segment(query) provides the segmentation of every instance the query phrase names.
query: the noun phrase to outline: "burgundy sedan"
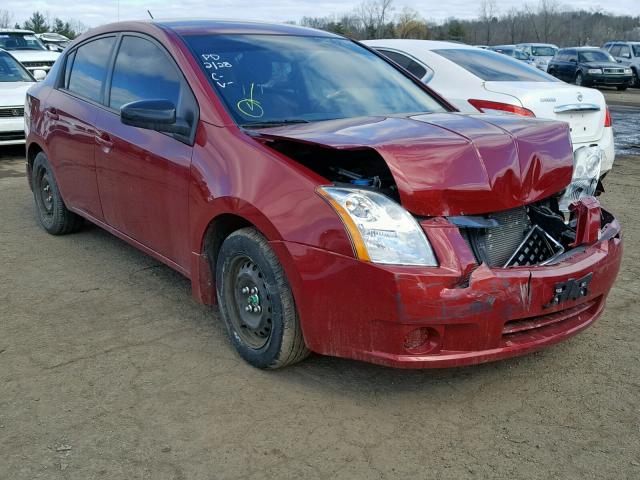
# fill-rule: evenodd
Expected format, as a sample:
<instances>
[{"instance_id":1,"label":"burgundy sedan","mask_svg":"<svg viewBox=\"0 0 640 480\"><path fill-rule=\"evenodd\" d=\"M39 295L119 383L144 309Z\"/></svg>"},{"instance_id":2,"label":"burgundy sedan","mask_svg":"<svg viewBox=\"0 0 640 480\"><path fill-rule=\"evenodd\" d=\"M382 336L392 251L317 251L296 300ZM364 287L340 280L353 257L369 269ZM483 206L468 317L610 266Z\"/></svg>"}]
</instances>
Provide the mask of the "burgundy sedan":
<instances>
[{"instance_id":1,"label":"burgundy sedan","mask_svg":"<svg viewBox=\"0 0 640 480\"><path fill-rule=\"evenodd\" d=\"M54 236L78 231L87 219L190 278L195 299L205 304L217 304L235 349L254 367L277 368L299 361L314 352L398 367L447 367L485 362L530 352L573 336L599 318L620 266L622 247L619 224L592 196L574 201L569 217L559 212L558 199L572 179L573 157L567 124L507 115L461 114L400 67L354 41L316 30L246 22L179 21L118 23L91 30L68 46L43 83L31 87L26 104L27 170L41 225Z\"/></svg>"}]
</instances>

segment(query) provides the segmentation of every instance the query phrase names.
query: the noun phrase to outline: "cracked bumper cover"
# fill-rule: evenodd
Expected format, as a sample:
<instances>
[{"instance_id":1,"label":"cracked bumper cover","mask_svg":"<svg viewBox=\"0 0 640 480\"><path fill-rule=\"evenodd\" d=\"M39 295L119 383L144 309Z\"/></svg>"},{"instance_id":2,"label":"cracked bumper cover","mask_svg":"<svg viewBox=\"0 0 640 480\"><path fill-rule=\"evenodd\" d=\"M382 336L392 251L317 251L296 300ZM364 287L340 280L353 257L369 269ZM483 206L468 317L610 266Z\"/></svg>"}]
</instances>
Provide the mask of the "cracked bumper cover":
<instances>
[{"instance_id":1,"label":"cracked bumper cover","mask_svg":"<svg viewBox=\"0 0 640 480\"><path fill-rule=\"evenodd\" d=\"M622 257L622 241L618 222L613 220L602 228L597 242L577 247L559 263L540 267L520 267L504 269L491 269L485 265L477 266L471 252L457 229L443 218L435 218L422 224L440 261L439 268L400 267L370 264L305 245L276 241L272 245L282 259L293 289L307 345L317 353L356 359L393 367L412 368L452 367L486 362L528 353L558 342L579 332L595 321L602 312L606 297L616 278ZM589 277L588 291L577 299L568 298L557 304L552 303L558 285ZM428 329L429 339L422 351L407 350L407 335L417 329Z\"/></svg>"}]
</instances>

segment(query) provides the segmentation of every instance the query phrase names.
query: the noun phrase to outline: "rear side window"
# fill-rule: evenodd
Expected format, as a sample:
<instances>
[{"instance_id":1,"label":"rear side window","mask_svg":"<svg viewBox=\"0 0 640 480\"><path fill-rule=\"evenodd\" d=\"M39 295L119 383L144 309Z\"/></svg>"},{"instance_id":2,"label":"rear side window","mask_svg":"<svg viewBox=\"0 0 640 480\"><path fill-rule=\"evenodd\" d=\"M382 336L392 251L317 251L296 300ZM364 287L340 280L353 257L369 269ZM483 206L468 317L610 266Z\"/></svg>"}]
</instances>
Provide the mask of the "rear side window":
<instances>
[{"instance_id":1,"label":"rear side window","mask_svg":"<svg viewBox=\"0 0 640 480\"><path fill-rule=\"evenodd\" d=\"M124 36L118 52L113 73L110 93L109 106L116 109L127 103L140 100L163 99L170 100L177 107L180 97L180 75L173 63L163 51L152 42L142 38L133 36Z\"/></svg>"},{"instance_id":2,"label":"rear side window","mask_svg":"<svg viewBox=\"0 0 640 480\"><path fill-rule=\"evenodd\" d=\"M413 75L418 78L422 78L426 75L427 71L423 66L409 57L400 53L394 51L384 50L382 49L378 51L399 65L403 67Z\"/></svg>"},{"instance_id":3,"label":"rear side window","mask_svg":"<svg viewBox=\"0 0 640 480\"><path fill-rule=\"evenodd\" d=\"M479 49L440 49L432 51L438 54L463 68L472 74L485 81L516 81L541 82L558 81L558 80L543 72L508 56L491 51Z\"/></svg>"},{"instance_id":4,"label":"rear side window","mask_svg":"<svg viewBox=\"0 0 640 480\"><path fill-rule=\"evenodd\" d=\"M72 64L67 86L68 90L88 99L98 102L102 102L102 93L112 49L115 42L115 37L104 37L79 46L75 54L75 58Z\"/></svg>"}]
</instances>

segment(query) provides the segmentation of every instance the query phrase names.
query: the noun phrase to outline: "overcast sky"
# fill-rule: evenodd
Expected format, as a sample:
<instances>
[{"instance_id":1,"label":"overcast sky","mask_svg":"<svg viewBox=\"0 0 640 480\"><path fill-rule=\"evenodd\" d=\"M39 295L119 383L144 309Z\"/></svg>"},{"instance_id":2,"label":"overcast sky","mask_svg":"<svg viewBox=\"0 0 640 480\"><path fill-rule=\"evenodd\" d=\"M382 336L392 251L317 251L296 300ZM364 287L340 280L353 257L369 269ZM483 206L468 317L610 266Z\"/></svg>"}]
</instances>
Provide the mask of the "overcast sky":
<instances>
[{"instance_id":1,"label":"overcast sky","mask_svg":"<svg viewBox=\"0 0 640 480\"><path fill-rule=\"evenodd\" d=\"M147 18L146 10L150 9L155 18L180 18L207 17L273 21L299 20L302 16L323 16L334 13L348 12L362 1L312 0L184 0L180 1L166 0L119 0L119 16L121 20ZM118 0L1 0L0 9L8 10L14 15L14 21L21 23L35 10L46 11L53 17L57 16L65 19L74 18L91 27L118 20ZM394 0L395 10L399 11L405 6L415 9L424 17L431 20L441 21L448 17L471 18L476 17L479 0L449 0L445 2L418 0ZM640 15L640 0L617 0L606 4L606 11L621 14ZM601 0L573 0L561 2L573 8L596 9L603 6ZM518 0L497 0L501 12L507 10L513 6L520 7L526 2ZM534 5L538 0L526 0Z\"/></svg>"}]
</instances>

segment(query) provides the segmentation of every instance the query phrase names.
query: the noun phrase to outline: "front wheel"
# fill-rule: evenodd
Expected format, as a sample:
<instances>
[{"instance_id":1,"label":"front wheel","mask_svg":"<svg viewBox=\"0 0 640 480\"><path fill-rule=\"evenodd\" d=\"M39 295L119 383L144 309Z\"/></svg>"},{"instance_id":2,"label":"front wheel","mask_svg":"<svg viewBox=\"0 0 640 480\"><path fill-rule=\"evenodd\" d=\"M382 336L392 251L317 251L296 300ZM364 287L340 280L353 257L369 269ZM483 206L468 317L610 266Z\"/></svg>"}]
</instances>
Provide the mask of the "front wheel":
<instances>
[{"instance_id":1,"label":"front wheel","mask_svg":"<svg viewBox=\"0 0 640 480\"><path fill-rule=\"evenodd\" d=\"M234 232L226 238L220 250L216 264L216 287L220 313L225 323L232 343L240 355L249 363L258 368L273 369L280 368L301 361L310 353L305 344L292 292L280 262L264 237L253 228L244 228Z\"/></svg>"},{"instance_id":2,"label":"front wheel","mask_svg":"<svg viewBox=\"0 0 640 480\"><path fill-rule=\"evenodd\" d=\"M578 86L583 86L584 84L583 74L580 72L578 72L575 78L575 84Z\"/></svg>"},{"instance_id":3,"label":"front wheel","mask_svg":"<svg viewBox=\"0 0 640 480\"><path fill-rule=\"evenodd\" d=\"M619 91L623 91L627 90L628 86L626 85L620 85L622 86L617 86L617 90Z\"/></svg>"}]
</instances>

